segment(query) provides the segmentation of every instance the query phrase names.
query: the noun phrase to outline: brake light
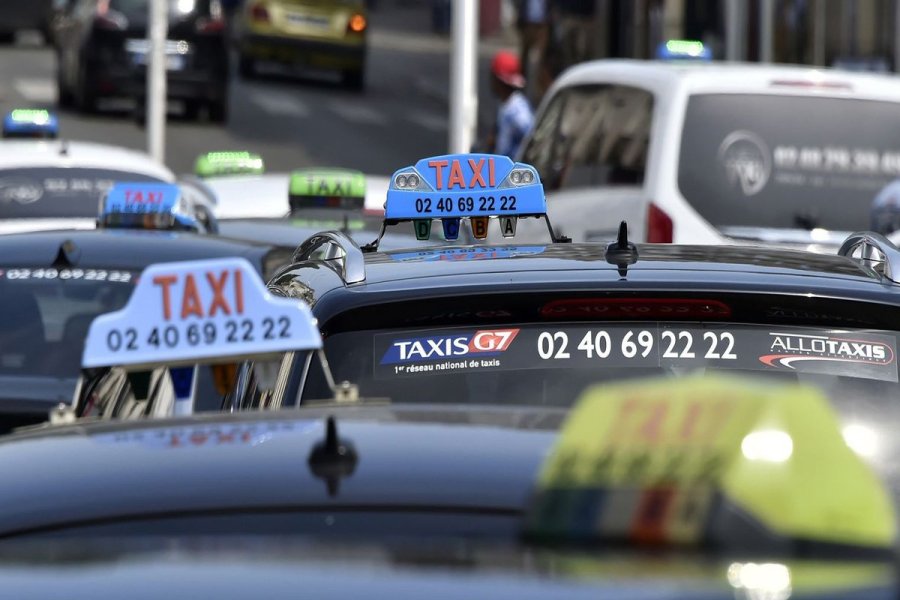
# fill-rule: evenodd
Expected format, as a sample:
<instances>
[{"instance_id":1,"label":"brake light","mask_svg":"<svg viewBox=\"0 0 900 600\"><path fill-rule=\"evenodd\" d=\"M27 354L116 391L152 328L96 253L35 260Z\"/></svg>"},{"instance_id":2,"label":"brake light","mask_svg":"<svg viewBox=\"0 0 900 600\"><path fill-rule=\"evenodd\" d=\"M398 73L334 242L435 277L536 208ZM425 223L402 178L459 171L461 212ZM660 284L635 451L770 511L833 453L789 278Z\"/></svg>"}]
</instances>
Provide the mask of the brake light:
<instances>
[{"instance_id":1,"label":"brake light","mask_svg":"<svg viewBox=\"0 0 900 600\"><path fill-rule=\"evenodd\" d=\"M209 34L212 33L218 33L225 30L225 21L221 18L201 18L196 21L196 28L199 33Z\"/></svg>"},{"instance_id":2,"label":"brake light","mask_svg":"<svg viewBox=\"0 0 900 600\"><path fill-rule=\"evenodd\" d=\"M672 243L674 238L674 228L672 220L669 215L653 204L649 204L647 220L647 241L651 243Z\"/></svg>"},{"instance_id":3,"label":"brake light","mask_svg":"<svg viewBox=\"0 0 900 600\"><path fill-rule=\"evenodd\" d=\"M347 28L349 32L357 33L361 33L366 29L367 25L367 21L365 17L361 14L354 14L349 20Z\"/></svg>"},{"instance_id":4,"label":"brake light","mask_svg":"<svg viewBox=\"0 0 900 600\"><path fill-rule=\"evenodd\" d=\"M266 7L262 4L256 4L251 7L250 16L253 21L270 22L270 16L268 11Z\"/></svg>"},{"instance_id":5,"label":"brake light","mask_svg":"<svg viewBox=\"0 0 900 600\"><path fill-rule=\"evenodd\" d=\"M678 318L693 319L722 319L730 317L732 312L730 306L718 300L685 298L580 298L549 301L540 310L541 317L549 320L586 319L674 319Z\"/></svg>"}]
</instances>

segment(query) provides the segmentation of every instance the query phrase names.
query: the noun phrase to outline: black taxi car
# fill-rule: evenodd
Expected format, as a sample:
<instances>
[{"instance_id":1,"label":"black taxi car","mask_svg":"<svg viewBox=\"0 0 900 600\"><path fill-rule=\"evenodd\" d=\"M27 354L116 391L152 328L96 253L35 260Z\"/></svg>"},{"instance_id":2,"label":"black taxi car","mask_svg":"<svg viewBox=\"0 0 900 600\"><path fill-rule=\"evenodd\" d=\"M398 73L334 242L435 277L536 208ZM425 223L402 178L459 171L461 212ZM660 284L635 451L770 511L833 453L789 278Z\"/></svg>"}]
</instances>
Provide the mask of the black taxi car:
<instances>
[{"instance_id":1,"label":"black taxi car","mask_svg":"<svg viewBox=\"0 0 900 600\"><path fill-rule=\"evenodd\" d=\"M273 293L308 301L319 321L330 366L337 379L355 381L363 396L395 398L397 402L418 402L568 406L588 385L598 382L711 369L752 373L770 378L816 380L840 398L875 398L897 390L896 329L900 298L898 251L891 243L876 234L859 234L848 239L838 256L818 256L803 252L753 247L632 244L623 223L618 239L608 244L575 244L554 238L536 171L498 156L433 157L396 173L386 203L385 228L412 221L417 234L428 235L432 219L441 218L445 233L458 233L460 218L471 220L474 238L484 238L488 225L498 222L512 236L517 218L545 218L551 242L539 245L473 245L378 252L377 243L361 247L339 232L324 232L298 247L292 264L279 271L268 285ZM317 367L289 355L282 368L280 393L274 403L289 406L319 397L327 387ZM464 184L475 178L470 166L493 157L493 189L448 191L447 176L455 159L462 165L457 179ZM445 181L425 180L430 165L441 165ZM501 211L500 200L516 197L517 208ZM541 201L522 193L530 186ZM417 213L429 201L434 212ZM519 185L512 184L512 173L519 171Z\"/></svg>"},{"instance_id":2,"label":"black taxi car","mask_svg":"<svg viewBox=\"0 0 900 600\"><path fill-rule=\"evenodd\" d=\"M0 429L5 431L12 427L46 420L49 410L60 402L71 403L80 371L81 350L90 324L96 315L124 306L144 268L155 262L236 256L247 258L262 275L268 275L289 260L291 249L267 244L232 240L207 234L202 220L209 216L188 211L174 216L175 207L183 202L175 185L137 182L115 185L106 200L112 202L129 190L165 196L166 202L144 204L160 212L128 214L130 208L143 204L138 202L109 208L100 217L100 227L95 230L66 230L0 235L0 347L0 379L3 383L0 399Z\"/></svg>"}]
</instances>

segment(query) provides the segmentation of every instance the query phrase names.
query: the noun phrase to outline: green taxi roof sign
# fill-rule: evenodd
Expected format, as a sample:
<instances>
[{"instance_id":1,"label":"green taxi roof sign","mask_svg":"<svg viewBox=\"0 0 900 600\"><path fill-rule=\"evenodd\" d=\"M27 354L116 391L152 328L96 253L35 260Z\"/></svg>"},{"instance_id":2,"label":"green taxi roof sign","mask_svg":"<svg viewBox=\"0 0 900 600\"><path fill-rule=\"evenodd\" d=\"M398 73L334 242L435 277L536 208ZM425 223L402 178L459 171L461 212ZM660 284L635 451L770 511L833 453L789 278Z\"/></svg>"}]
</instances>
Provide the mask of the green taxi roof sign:
<instances>
[{"instance_id":1,"label":"green taxi roof sign","mask_svg":"<svg viewBox=\"0 0 900 600\"><path fill-rule=\"evenodd\" d=\"M202 177L233 175L260 175L264 173L264 161L259 154L243 151L219 151L202 154L198 157L195 164L195 175Z\"/></svg>"},{"instance_id":2,"label":"green taxi roof sign","mask_svg":"<svg viewBox=\"0 0 900 600\"><path fill-rule=\"evenodd\" d=\"M366 184L365 175L359 171L347 169L312 169L295 170L291 174L289 184L289 199L292 211L307 208L332 208L359 209L363 208L366 191Z\"/></svg>"}]
</instances>

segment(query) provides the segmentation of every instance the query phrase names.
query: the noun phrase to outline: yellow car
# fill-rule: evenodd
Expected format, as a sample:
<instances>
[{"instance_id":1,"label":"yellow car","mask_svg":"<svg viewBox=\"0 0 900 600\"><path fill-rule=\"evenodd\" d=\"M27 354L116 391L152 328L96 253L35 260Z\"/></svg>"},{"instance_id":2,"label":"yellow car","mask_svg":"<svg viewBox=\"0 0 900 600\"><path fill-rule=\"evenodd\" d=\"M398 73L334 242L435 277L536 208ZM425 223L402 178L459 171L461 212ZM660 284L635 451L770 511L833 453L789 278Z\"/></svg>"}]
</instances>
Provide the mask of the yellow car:
<instances>
[{"instance_id":1,"label":"yellow car","mask_svg":"<svg viewBox=\"0 0 900 600\"><path fill-rule=\"evenodd\" d=\"M255 76L258 61L274 62L282 64L340 71L345 86L356 89L364 88L364 71L366 59L366 37L368 22L365 2L361 0L247 0L240 16L241 24L239 69L243 77Z\"/></svg>"}]
</instances>

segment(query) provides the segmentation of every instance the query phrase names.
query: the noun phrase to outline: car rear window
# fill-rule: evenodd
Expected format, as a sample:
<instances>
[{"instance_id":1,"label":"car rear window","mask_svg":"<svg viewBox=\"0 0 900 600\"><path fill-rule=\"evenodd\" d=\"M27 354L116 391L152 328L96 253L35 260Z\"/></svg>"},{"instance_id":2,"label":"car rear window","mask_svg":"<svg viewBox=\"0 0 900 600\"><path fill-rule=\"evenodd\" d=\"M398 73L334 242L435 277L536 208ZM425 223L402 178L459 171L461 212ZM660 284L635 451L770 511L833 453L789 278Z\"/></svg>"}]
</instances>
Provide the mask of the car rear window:
<instances>
[{"instance_id":1,"label":"car rear window","mask_svg":"<svg viewBox=\"0 0 900 600\"><path fill-rule=\"evenodd\" d=\"M137 173L105 169L68 167L38 167L34 168L19 168L0 171L0 219L31 218L96 218L101 198L116 181L162 182L157 178Z\"/></svg>"},{"instance_id":2,"label":"car rear window","mask_svg":"<svg viewBox=\"0 0 900 600\"><path fill-rule=\"evenodd\" d=\"M880 189L900 174L900 103L807 95L797 96L754 94L700 94L689 97L681 141L677 180L681 193L700 214L715 226L729 226L851 230L868 229L870 204Z\"/></svg>"}]
</instances>

